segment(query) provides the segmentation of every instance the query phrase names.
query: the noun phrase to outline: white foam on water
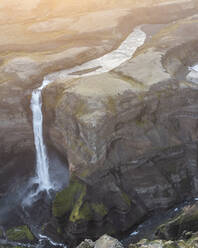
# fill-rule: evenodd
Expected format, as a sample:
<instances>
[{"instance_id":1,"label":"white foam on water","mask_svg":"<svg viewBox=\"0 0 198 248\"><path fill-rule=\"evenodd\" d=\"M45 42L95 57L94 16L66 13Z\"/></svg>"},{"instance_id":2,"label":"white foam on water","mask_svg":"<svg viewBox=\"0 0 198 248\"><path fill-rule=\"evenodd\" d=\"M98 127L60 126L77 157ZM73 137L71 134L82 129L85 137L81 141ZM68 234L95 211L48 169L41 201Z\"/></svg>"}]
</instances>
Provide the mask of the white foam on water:
<instances>
[{"instance_id":1,"label":"white foam on water","mask_svg":"<svg viewBox=\"0 0 198 248\"><path fill-rule=\"evenodd\" d=\"M189 67L190 72L191 71L195 71L198 72L198 64L196 65L195 65L191 67Z\"/></svg>"},{"instance_id":2,"label":"white foam on water","mask_svg":"<svg viewBox=\"0 0 198 248\"><path fill-rule=\"evenodd\" d=\"M137 231L135 231L131 233L130 236L135 236L140 232Z\"/></svg>"},{"instance_id":3,"label":"white foam on water","mask_svg":"<svg viewBox=\"0 0 198 248\"><path fill-rule=\"evenodd\" d=\"M62 243L58 243L54 241L47 236L40 234L39 235L40 239L42 240L46 240L54 246L59 246L60 247L67 248L67 246L66 245Z\"/></svg>"}]
</instances>

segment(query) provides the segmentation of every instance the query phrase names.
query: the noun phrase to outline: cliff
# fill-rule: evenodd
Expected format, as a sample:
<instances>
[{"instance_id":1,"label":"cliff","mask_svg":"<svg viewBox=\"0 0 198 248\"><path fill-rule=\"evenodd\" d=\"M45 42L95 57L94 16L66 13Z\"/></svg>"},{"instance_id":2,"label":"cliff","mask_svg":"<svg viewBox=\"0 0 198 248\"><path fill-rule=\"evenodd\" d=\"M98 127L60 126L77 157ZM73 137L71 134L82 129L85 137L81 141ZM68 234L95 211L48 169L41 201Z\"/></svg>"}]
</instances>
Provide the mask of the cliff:
<instances>
[{"instance_id":1,"label":"cliff","mask_svg":"<svg viewBox=\"0 0 198 248\"><path fill-rule=\"evenodd\" d=\"M70 183L71 187L57 194L53 207L54 217L58 219L63 237L67 240L81 239L85 234L89 237L97 237L103 233L117 234L142 221L147 215L156 210L169 208L175 204L197 195L198 186L197 182L197 89L196 83L186 81L189 66L196 62L197 34L191 31L197 28L197 19L195 15L174 23L167 25L154 34L136 54L133 58L109 73L69 80L58 80L51 84L45 91L44 98L49 141L54 147L67 157L69 168L73 176ZM80 186L74 191L73 186L77 182ZM141 29L149 30L149 26L144 25Z\"/></svg>"}]
</instances>

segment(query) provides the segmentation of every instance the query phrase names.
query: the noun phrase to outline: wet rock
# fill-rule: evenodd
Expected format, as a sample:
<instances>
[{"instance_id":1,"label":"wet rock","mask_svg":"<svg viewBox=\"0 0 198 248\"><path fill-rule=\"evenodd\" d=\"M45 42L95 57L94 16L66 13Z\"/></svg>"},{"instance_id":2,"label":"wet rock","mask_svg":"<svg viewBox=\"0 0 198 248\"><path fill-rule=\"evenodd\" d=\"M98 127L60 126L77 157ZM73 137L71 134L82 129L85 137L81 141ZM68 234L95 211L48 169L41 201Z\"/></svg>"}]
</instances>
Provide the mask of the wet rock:
<instances>
[{"instance_id":1,"label":"wet rock","mask_svg":"<svg viewBox=\"0 0 198 248\"><path fill-rule=\"evenodd\" d=\"M8 241L23 242L31 243L35 243L37 240L30 230L26 225L22 226L15 227L6 231L6 237Z\"/></svg>"},{"instance_id":2,"label":"wet rock","mask_svg":"<svg viewBox=\"0 0 198 248\"><path fill-rule=\"evenodd\" d=\"M156 231L156 235L160 238L167 239L176 240L180 238L188 239L192 236L192 232L196 232L198 229L198 203L197 203L193 205L186 206L179 215L158 227Z\"/></svg>"}]
</instances>

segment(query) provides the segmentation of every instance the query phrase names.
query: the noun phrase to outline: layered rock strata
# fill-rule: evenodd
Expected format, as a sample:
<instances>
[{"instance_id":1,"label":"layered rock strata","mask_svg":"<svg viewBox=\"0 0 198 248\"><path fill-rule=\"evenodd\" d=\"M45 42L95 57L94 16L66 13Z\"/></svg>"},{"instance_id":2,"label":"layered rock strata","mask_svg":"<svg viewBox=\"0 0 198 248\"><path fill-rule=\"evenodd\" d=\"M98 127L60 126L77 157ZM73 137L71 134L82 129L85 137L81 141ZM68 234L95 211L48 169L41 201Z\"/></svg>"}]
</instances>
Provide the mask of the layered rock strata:
<instances>
[{"instance_id":1,"label":"layered rock strata","mask_svg":"<svg viewBox=\"0 0 198 248\"><path fill-rule=\"evenodd\" d=\"M132 59L118 67L116 70L100 75L66 81L56 81L45 90L45 101L46 115L49 125L48 133L51 143L63 154L67 157L70 170L75 177L72 177L70 187L58 194L54 202L53 212L60 225L62 235L66 240L73 239L77 240L85 236L96 237L105 232L117 234L140 222L146 216L152 212L161 209L165 209L194 196L198 193L197 139L197 85L186 81L186 76L188 69L197 59L196 54L198 36L191 31L196 29L198 24L197 17L193 16L171 24L163 28L150 39L135 55ZM75 183L79 187L74 187Z\"/></svg>"}]
</instances>

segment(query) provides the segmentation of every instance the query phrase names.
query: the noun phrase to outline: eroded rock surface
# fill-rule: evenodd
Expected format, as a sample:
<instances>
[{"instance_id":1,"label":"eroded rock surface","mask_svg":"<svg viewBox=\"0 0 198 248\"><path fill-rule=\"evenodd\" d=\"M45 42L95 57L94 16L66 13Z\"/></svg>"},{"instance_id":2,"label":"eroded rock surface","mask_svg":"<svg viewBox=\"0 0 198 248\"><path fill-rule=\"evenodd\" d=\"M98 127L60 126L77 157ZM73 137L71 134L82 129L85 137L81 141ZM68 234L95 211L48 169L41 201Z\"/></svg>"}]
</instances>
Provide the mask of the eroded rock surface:
<instances>
[{"instance_id":1,"label":"eroded rock surface","mask_svg":"<svg viewBox=\"0 0 198 248\"><path fill-rule=\"evenodd\" d=\"M59 216L55 215L61 223L62 234L67 239L81 239L85 232L89 237L101 235L99 226L103 227L101 232L116 233L126 230L131 226L138 223L151 212L160 209L165 209L194 196L198 193L197 138L197 90L191 83L186 81L189 66L196 62L196 56L198 35L191 30L197 28L197 16L192 16L166 26L158 32L138 51L132 59L120 66L115 70L101 75L65 81L58 80L46 89L45 96L46 117L49 124L48 132L51 143L67 157L70 170L77 178L71 180L71 185L75 179L82 185L76 192L71 191L72 198L70 207L64 210ZM63 191L55 200L54 209L65 206L68 193ZM99 213L99 220L92 204L102 205L105 210ZM75 214L72 209L76 209Z\"/></svg>"}]
</instances>

